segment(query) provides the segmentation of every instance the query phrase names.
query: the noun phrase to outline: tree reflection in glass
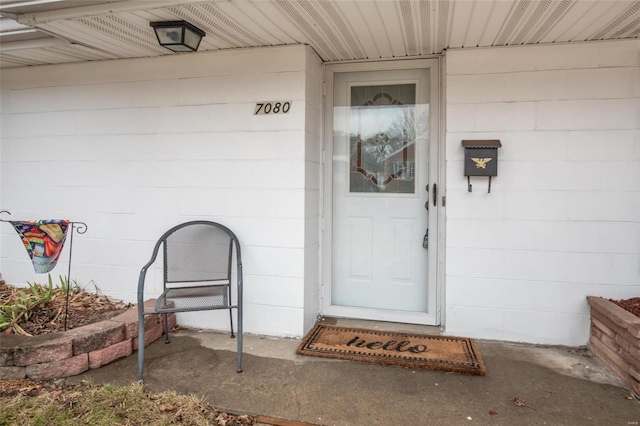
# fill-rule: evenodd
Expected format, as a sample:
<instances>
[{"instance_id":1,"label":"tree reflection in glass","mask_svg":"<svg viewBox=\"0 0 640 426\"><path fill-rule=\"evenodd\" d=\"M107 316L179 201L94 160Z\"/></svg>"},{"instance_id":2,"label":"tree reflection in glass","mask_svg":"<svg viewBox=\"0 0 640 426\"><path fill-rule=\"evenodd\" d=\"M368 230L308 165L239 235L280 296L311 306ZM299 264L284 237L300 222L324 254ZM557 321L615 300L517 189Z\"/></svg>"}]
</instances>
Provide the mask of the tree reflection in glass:
<instances>
[{"instance_id":1,"label":"tree reflection in glass","mask_svg":"<svg viewBox=\"0 0 640 426\"><path fill-rule=\"evenodd\" d=\"M415 189L414 173L415 157L415 102L416 84L399 84L397 85L359 86L351 86L350 145L350 192L372 192L413 193Z\"/></svg>"}]
</instances>

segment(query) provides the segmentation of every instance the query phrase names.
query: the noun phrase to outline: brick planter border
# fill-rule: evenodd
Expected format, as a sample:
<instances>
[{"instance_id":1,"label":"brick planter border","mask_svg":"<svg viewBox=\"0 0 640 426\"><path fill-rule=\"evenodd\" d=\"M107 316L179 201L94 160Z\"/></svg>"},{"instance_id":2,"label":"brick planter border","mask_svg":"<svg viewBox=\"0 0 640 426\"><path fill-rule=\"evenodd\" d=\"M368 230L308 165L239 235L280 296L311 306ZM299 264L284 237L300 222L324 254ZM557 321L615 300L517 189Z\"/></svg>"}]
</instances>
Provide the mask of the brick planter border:
<instances>
[{"instance_id":1,"label":"brick planter border","mask_svg":"<svg viewBox=\"0 0 640 426\"><path fill-rule=\"evenodd\" d=\"M94 369L130 355L138 348L138 316L137 307L133 306L123 313L108 320L91 324L64 332L30 337L15 335L0 335L0 380L20 379L47 380L77 375L90 369ZM161 315L146 315L145 320L145 347L163 335L163 324ZM156 299L145 300L146 310L152 310ZM170 329L176 325L175 313L168 317Z\"/></svg>"},{"instance_id":2,"label":"brick planter border","mask_svg":"<svg viewBox=\"0 0 640 426\"><path fill-rule=\"evenodd\" d=\"M591 308L591 333L589 343L589 349L615 373L621 381L625 383L635 395L640 395L640 318L611 302L601 297L586 297Z\"/></svg>"}]
</instances>

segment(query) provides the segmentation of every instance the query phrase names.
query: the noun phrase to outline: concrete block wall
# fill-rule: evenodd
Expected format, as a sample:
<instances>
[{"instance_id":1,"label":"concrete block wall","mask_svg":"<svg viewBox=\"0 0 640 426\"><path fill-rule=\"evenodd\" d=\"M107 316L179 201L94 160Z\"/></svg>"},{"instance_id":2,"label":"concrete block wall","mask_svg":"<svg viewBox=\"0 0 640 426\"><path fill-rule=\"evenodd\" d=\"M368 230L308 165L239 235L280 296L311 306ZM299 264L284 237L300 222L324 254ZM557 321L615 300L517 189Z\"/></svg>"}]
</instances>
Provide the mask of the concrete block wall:
<instances>
[{"instance_id":1,"label":"concrete block wall","mask_svg":"<svg viewBox=\"0 0 640 426\"><path fill-rule=\"evenodd\" d=\"M305 229L304 233L305 247L304 273L305 277L304 300L304 333L311 329L315 323L320 307L320 238L321 162L322 130L323 120L322 112L323 108L323 69L322 62L311 48L307 48L306 60L307 64L307 72L305 80L305 97L306 103L305 122Z\"/></svg>"},{"instance_id":2,"label":"concrete block wall","mask_svg":"<svg viewBox=\"0 0 640 426\"><path fill-rule=\"evenodd\" d=\"M88 223L88 233L74 236L72 276L82 286L90 283L111 296L134 303L140 267L146 263L157 238L173 225L190 220L202 219L221 222L236 232L243 249L245 296L245 332L298 336L303 334L305 304L315 303L307 295L317 289L317 230L318 166L319 136L317 111L320 100L307 79L317 79L319 64L306 46L243 49L143 59L94 62L2 70L0 208L12 211L12 219L66 218ZM0 269L6 282L46 281L46 276L35 275L20 241L9 224L2 224ZM213 329L227 329L229 316L219 312L180 314L180 324ZM291 101L288 114L253 115L256 101ZM160 287L160 269L154 268L147 276L151 283L149 297L156 296ZM52 275L67 275L67 247Z\"/></svg>"},{"instance_id":3,"label":"concrete block wall","mask_svg":"<svg viewBox=\"0 0 640 426\"><path fill-rule=\"evenodd\" d=\"M589 334L589 311L586 299L588 295L622 299L640 294L640 40L628 41L447 51L446 58L447 173L446 332L491 339L553 344L586 345ZM498 177L492 180L491 193L487 193L487 178L472 178L473 192L467 192L467 179L463 175L463 139L501 139L503 147L499 149Z\"/></svg>"}]
</instances>

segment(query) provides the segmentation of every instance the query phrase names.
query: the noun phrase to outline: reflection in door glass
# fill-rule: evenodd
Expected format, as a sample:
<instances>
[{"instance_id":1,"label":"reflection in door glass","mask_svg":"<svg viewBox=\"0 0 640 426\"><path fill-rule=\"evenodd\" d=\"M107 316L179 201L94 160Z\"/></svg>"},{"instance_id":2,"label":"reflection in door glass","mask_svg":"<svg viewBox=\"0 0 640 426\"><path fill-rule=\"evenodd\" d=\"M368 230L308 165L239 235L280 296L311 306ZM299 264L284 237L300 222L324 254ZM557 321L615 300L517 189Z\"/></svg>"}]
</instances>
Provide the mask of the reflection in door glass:
<instances>
[{"instance_id":1,"label":"reflection in door glass","mask_svg":"<svg viewBox=\"0 0 640 426\"><path fill-rule=\"evenodd\" d=\"M350 192L415 193L415 104L416 84L398 84L391 85L351 86L350 99Z\"/></svg>"}]
</instances>

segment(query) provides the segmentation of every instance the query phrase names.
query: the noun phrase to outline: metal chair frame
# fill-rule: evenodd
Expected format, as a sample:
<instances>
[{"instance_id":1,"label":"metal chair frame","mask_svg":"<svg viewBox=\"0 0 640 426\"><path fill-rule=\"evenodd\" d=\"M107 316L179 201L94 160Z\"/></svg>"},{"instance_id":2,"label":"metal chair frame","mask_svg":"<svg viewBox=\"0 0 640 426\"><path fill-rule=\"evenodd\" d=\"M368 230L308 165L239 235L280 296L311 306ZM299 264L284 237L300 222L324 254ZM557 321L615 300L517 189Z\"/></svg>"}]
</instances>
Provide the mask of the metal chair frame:
<instances>
[{"instance_id":1,"label":"metal chair frame","mask_svg":"<svg viewBox=\"0 0 640 426\"><path fill-rule=\"evenodd\" d=\"M231 338L236 337L233 332L233 319L232 310L236 308L238 317L237 332L237 373L242 372L243 321L242 310L243 285L241 251L238 239L230 229L218 223L209 221L191 221L175 226L163 234L155 245L151 258L140 272L138 284L138 380L143 382L143 372L145 343L144 339L145 329L144 319L145 315L159 314L163 315L165 343L170 343L167 317L169 313L228 309L230 318ZM170 260L167 240L177 232L192 226L208 226L224 232L229 238L229 246L227 272L225 278L216 278L192 280L176 280L169 277ZM145 311L144 302L144 288L147 270L156 262L161 246L163 247L163 293L157 299L153 310ZM235 249L236 267L237 303L233 305L231 289L232 278L231 273L234 248ZM179 306L175 302L187 297L189 301L188 306ZM195 281L200 284L192 285ZM204 273L198 270L198 274Z\"/></svg>"}]
</instances>

